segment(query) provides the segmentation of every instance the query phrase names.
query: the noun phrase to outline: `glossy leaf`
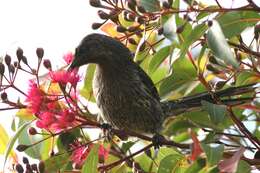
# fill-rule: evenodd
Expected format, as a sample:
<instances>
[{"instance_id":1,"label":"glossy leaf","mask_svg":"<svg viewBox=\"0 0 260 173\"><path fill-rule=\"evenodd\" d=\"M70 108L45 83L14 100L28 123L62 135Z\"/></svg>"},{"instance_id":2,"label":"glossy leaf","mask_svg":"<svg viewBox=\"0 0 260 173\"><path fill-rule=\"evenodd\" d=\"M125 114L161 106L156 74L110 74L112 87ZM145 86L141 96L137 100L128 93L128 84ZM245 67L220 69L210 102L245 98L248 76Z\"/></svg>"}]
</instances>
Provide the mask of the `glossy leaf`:
<instances>
[{"instance_id":1,"label":"glossy leaf","mask_svg":"<svg viewBox=\"0 0 260 173\"><path fill-rule=\"evenodd\" d=\"M205 101L201 101L203 109L207 111L209 114L210 119L212 122L213 123L217 124L222 123L225 117L226 111L226 106L222 105L219 105L215 104Z\"/></svg>"},{"instance_id":2,"label":"glossy leaf","mask_svg":"<svg viewBox=\"0 0 260 173\"><path fill-rule=\"evenodd\" d=\"M208 145L201 143L201 146L205 153L207 157L207 164L210 166L216 165L222 157L222 154L224 150L224 145L219 145L216 147L212 147Z\"/></svg>"},{"instance_id":3,"label":"glossy leaf","mask_svg":"<svg viewBox=\"0 0 260 173\"><path fill-rule=\"evenodd\" d=\"M207 29L207 25L203 23L203 24L196 25L192 30L187 38L184 42L182 46L181 45L180 57L183 57L186 53L187 52L190 45L196 41L202 36L203 36L203 35Z\"/></svg>"},{"instance_id":4,"label":"glossy leaf","mask_svg":"<svg viewBox=\"0 0 260 173\"><path fill-rule=\"evenodd\" d=\"M158 11L160 9L160 5L158 0L140 0L139 3L139 5L144 7L146 11L153 12Z\"/></svg>"},{"instance_id":5,"label":"glossy leaf","mask_svg":"<svg viewBox=\"0 0 260 173\"><path fill-rule=\"evenodd\" d=\"M44 163L45 167L45 171L48 172L52 173L61 171L65 168L67 164L70 160L69 158L69 154L68 153L64 153L58 154L58 152L56 156L49 157L46 161L45 159Z\"/></svg>"},{"instance_id":6,"label":"glossy leaf","mask_svg":"<svg viewBox=\"0 0 260 173\"><path fill-rule=\"evenodd\" d=\"M252 11L234 11L230 12L224 13L217 18L217 20L219 23L221 27L226 38L230 38L234 36L238 35L248 27L252 26L258 22L260 17L259 13Z\"/></svg>"},{"instance_id":7,"label":"glossy leaf","mask_svg":"<svg viewBox=\"0 0 260 173\"><path fill-rule=\"evenodd\" d=\"M184 170L184 168L180 166L183 161L184 157L180 155L176 154L171 154L173 155L169 155L162 159L161 161L158 169L158 173L168 173L177 172L183 170Z\"/></svg>"},{"instance_id":8,"label":"glossy leaf","mask_svg":"<svg viewBox=\"0 0 260 173\"><path fill-rule=\"evenodd\" d=\"M209 28L207 36L207 40L208 46L212 51L215 56L221 60L223 60L227 65L231 65L235 68L238 68L239 66L239 65L232 52L226 40L222 30L220 26L217 21L213 20L212 22L212 26Z\"/></svg>"},{"instance_id":9,"label":"glossy leaf","mask_svg":"<svg viewBox=\"0 0 260 173\"><path fill-rule=\"evenodd\" d=\"M91 149L91 150L88 155L82 168L82 172L87 172L85 173L89 172L94 173L98 173L97 167L98 163L98 153L99 145L97 144L98 145L94 145Z\"/></svg>"},{"instance_id":10,"label":"glossy leaf","mask_svg":"<svg viewBox=\"0 0 260 173\"><path fill-rule=\"evenodd\" d=\"M4 166L5 164L7 159L12 150L15 143L22 132L27 126L31 124L31 122L26 122L28 123L25 123L19 127L19 128L14 135L15 136L12 136L8 143L5 153Z\"/></svg>"},{"instance_id":11,"label":"glossy leaf","mask_svg":"<svg viewBox=\"0 0 260 173\"><path fill-rule=\"evenodd\" d=\"M171 46L166 46L162 48L155 53L152 58L149 64L149 73L151 73L155 72L155 71L161 64L171 53L173 51L173 47Z\"/></svg>"}]
</instances>

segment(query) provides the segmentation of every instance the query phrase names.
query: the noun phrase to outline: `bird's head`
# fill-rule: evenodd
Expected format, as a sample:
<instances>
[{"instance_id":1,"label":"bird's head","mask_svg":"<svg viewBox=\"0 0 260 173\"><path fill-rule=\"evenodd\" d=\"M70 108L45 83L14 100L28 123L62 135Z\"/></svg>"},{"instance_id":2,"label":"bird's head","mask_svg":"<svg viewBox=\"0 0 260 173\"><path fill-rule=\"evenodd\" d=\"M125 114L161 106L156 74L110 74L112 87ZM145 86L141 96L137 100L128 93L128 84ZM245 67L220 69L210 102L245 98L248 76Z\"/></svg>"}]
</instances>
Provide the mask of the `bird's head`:
<instances>
[{"instance_id":1,"label":"bird's head","mask_svg":"<svg viewBox=\"0 0 260 173\"><path fill-rule=\"evenodd\" d=\"M123 44L117 40L108 36L100 34L94 33L96 34L91 34L86 36L81 42L75 51L75 57L70 67L70 69L76 68L89 63L104 64L110 64L110 62L115 62L118 60L123 61L127 59L128 60L130 59L131 55L130 51Z\"/></svg>"}]
</instances>

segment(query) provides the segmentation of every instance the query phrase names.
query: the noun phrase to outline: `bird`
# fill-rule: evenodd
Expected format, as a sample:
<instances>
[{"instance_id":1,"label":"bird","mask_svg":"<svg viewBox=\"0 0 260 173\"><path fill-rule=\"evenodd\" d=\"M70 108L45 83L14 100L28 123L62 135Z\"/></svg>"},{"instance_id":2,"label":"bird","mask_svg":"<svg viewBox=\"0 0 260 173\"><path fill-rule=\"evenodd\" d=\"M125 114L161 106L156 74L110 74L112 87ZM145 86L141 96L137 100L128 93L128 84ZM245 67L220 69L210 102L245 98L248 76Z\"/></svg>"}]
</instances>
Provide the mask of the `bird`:
<instances>
[{"instance_id":1,"label":"bird","mask_svg":"<svg viewBox=\"0 0 260 173\"><path fill-rule=\"evenodd\" d=\"M96 69L93 80L93 92L103 120L108 123L113 127L124 130L128 130L144 134L160 134L165 120L170 117L189 111L200 109L202 108L201 101L203 100L216 103L210 92L205 92L175 100L167 101L162 101L156 88L150 77L146 73L133 59L133 55L129 49L122 43L116 39L99 33L86 35L75 50L75 56L69 68L71 70L89 64L96 64ZM223 97L227 97L250 92L254 92L257 84L256 83L243 86L229 88L215 92L214 96L218 98L223 98L219 101L223 104L231 105L236 104L241 104L249 100L246 98L240 98L236 99L228 98L224 99Z\"/></svg>"}]
</instances>

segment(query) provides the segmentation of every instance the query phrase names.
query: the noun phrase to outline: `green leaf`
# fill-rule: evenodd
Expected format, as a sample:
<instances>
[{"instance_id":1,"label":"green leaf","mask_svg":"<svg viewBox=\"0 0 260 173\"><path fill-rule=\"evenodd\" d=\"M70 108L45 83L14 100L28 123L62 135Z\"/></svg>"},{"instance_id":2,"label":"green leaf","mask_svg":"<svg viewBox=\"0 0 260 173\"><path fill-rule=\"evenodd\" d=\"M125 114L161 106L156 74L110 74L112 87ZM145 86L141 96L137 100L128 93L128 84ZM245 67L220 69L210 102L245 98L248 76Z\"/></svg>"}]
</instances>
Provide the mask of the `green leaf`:
<instances>
[{"instance_id":1,"label":"green leaf","mask_svg":"<svg viewBox=\"0 0 260 173\"><path fill-rule=\"evenodd\" d=\"M84 85L82 89L80 90L80 94L86 99L90 101L96 102L95 101L95 97L94 99L93 92L92 83L93 79L96 66L93 64L89 64L87 67L87 68L84 81Z\"/></svg>"},{"instance_id":2,"label":"green leaf","mask_svg":"<svg viewBox=\"0 0 260 173\"><path fill-rule=\"evenodd\" d=\"M135 143L136 145L136 142L128 141L129 142L125 142L123 143L121 148L124 153L126 153Z\"/></svg>"},{"instance_id":3,"label":"green leaf","mask_svg":"<svg viewBox=\"0 0 260 173\"><path fill-rule=\"evenodd\" d=\"M91 148L91 150L88 155L83 166L81 171L85 173L85 172L88 173L88 172L91 173L98 173L97 167L98 163L98 154L99 146L100 145L96 144Z\"/></svg>"},{"instance_id":4,"label":"green leaf","mask_svg":"<svg viewBox=\"0 0 260 173\"><path fill-rule=\"evenodd\" d=\"M163 158L161 161L158 169L158 173L167 173L178 172L184 169L184 168L180 166L182 161L183 161L184 157L178 154L171 154L173 155L169 155Z\"/></svg>"},{"instance_id":5,"label":"green leaf","mask_svg":"<svg viewBox=\"0 0 260 173\"><path fill-rule=\"evenodd\" d=\"M190 87L191 82L193 84L195 83L193 83L196 77L196 71L191 63L187 58L183 57L184 58L178 58L173 64L173 73L168 77L164 79L160 85L159 90L159 92L162 97L166 96L171 93L172 94L178 94L182 91L183 93L189 87Z\"/></svg>"},{"instance_id":6,"label":"green leaf","mask_svg":"<svg viewBox=\"0 0 260 173\"><path fill-rule=\"evenodd\" d=\"M165 46L155 53L151 60L149 64L149 73L154 73L155 71L161 64L171 53L173 51L173 47L171 46Z\"/></svg>"},{"instance_id":7,"label":"green leaf","mask_svg":"<svg viewBox=\"0 0 260 173\"><path fill-rule=\"evenodd\" d=\"M204 34L207 29L208 28L206 24L202 23L203 24L196 25L192 31L190 33L188 37L187 35L187 39L184 42L181 48L180 53L180 57L183 57L186 53L187 52L190 45L196 41Z\"/></svg>"},{"instance_id":8,"label":"green leaf","mask_svg":"<svg viewBox=\"0 0 260 173\"><path fill-rule=\"evenodd\" d=\"M240 160L238 164L237 171L236 173L250 173L251 172L251 168L249 164L245 161L244 160Z\"/></svg>"},{"instance_id":9,"label":"green leaf","mask_svg":"<svg viewBox=\"0 0 260 173\"><path fill-rule=\"evenodd\" d=\"M6 162L8 157L11 152L14 145L16 141L24 129L30 124L32 123L30 122L26 122L28 123L25 123L19 127L19 128L14 135L10 140L8 143L7 148L5 153L5 157L4 164L4 166Z\"/></svg>"},{"instance_id":10,"label":"green leaf","mask_svg":"<svg viewBox=\"0 0 260 173\"><path fill-rule=\"evenodd\" d=\"M206 166L206 164L205 159L198 159L184 172L187 173L198 173L202 168Z\"/></svg>"},{"instance_id":11,"label":"green leaf","mask_svg":"<svg viewBox=\"0 0 260 173\"><path fill-rule=\"evenodd\" d=\"M204 101L201 101L203 109L207 111L209 114L210 119L213 123L217 124L222 123L225 117L226 110L226 106L222 105L219 105L208 102L203 100Z\"/></svg>"},{"instance_id":12,"label":"green leaf","mask_svg":"<svg viewBox=\"0 0 260 173\"><path fill-rule=\"evenodd\" d=\"M69 157L71 156L67 153L61 153L60 155L58 152L56 156L53 156L44 161L45 168L45 172L54 173L58 172L64 169L70 160Z\"/></svg>"},{"instance_id":13,"label":"green leaf","mask_svg":"<svg viewBox=\"0 0 260 173\"><path fill-rule=\"evenodd\" d=\"M201 145L203 149L206 154L207 158L207 162L208 166L212 166L217 164L220 160L222 158L222 154L224 150L224 145L219 145L216 147L212 147L203 143L201 143Z\"/></svg>"},{"instance_id":14,"label":"green leaf","mask_svg":"<svg viewBox=\"0 0 260 173\"><path fill-rule=\"evenodd\" d=\"M217 18L217 20L219 23L221 27L226 38L230 38L234 36L238 35L248 27L255 25L259 20L260 16L259 13L252 11L234 11L230 12L224 13Z\"/></svg>"},{"instance_id":15,"label":"green leaf","mask_svg":"<svg viewBox=\"0 0 260 173\"><path fill-rule=\"evenodd\" d=\"M212 21L212 26L209 28L207 36L207 40L208 46L212 51L215 56L221 60L223 60L226 64L231 65L235 68L239 68L239 64L235 58L225 38L221 28L217 21L215 20Z\"/></svg>"},{"instance_id":16,"label":"green leaf","mask_svg":"<svg viewBox=\"0 0 260 173\"><path fill-rule=\"evenodd\" d=\"M154 12L160 10L160 5L158 0L140 0L139 3L139 5L144 7L146 11L150 12Z\"/></svg>"}]
</instances>

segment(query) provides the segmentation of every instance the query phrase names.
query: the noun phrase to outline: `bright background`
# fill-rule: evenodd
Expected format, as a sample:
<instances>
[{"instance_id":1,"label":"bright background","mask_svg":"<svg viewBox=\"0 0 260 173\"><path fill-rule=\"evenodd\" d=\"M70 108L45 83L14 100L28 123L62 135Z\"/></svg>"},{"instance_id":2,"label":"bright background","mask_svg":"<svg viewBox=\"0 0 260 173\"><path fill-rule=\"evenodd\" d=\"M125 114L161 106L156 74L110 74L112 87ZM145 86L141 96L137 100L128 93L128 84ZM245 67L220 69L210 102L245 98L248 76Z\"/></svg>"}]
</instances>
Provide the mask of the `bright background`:
<instances>
[{"instance_id":1,"label":"bright background","mask_svg":"<svg viewBox=\"0 0 260 173\"><path fill-rule=\"evenodd\" d=\"M49 58L53 63L54 70L59 64L64 63L62 56L69 51L74 51L74 49L82 38L89 33L93 32L90 25L94 22L99 21L96 13L97 9L89 7L89 0L0 0L0 57L4 57L6 53L10 55L15 59L15 53L17 48L20 47L24 50L24 55L28 58L28 62L36 61L35 51L37 47L41 47L45 49L45 54L44 58ZM15 115L15 111L0 111L0 122L7 130L10 129L12 117ZM245 0L219 0L220 3L226 7L238 7L248 2ZM21 86L26 88L28 85L27 80L18 81ZM3 164L3 156L0 155L0 172ZM207 4L216 1L212 0L202 0ZM260 3L258 0L254 0L258 4ZM9 130L10 134L13 133Z\"/></svg>"}]
</instances>

